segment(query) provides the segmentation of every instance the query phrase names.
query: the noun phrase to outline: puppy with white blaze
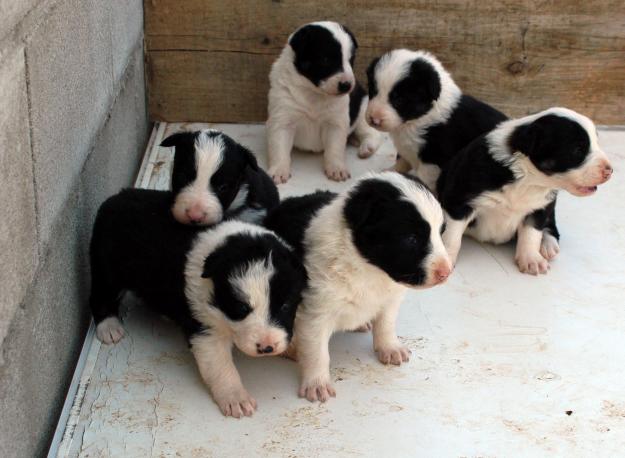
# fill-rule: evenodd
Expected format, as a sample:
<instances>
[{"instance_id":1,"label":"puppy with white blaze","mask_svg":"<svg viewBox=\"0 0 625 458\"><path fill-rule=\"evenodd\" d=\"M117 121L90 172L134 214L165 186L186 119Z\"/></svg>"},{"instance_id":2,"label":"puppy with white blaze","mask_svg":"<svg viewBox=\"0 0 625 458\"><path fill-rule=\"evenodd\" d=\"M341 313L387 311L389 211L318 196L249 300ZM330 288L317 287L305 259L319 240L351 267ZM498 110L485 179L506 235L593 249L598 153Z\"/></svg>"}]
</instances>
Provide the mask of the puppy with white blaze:
<instances>
[{"instance_id":1,"label":"puppy with white blaze","mask_svg":"<svg viewBox=\"0 0 625 458\"><path fill-rule=\"evenodd\" d=\"M255 223L260 222L268 210L278 206L279 196L276 186L266 173L260 169L252 152L223 133L215 130L206 129L200 131L176 133L168 137L160 144L164 147L175 147L171 181L171 188L175 195L175 201L172 208L173 216L182 224L203 225L213 225L224 219L235 219Z\"/></svg>"},{"instance_id":2,"label":"puppy with white blaze","mask_svg":"<svg viewBox=\"0 0 625 458\"><path fill-rule=\"evenodd\" d=\"M281 354L286 349L292 337L295 314L306 282L305 269L299 259L285 242L269 230L240 221L227 221L208 229L179 224L171 215L171 192L137 189L127 189L105 201L99 210L93 230L90 251L92 284L90 304L96 326L97 337L105 344L117 343L125 335L118 313L119 303L125 291L131 291L144 300L150 309L175 321L186 335L201 376L224 415L238 417L252 415L257 406L255 400L245 389L232 359L233 346L250 356L257 357Z\"/></svg>"},{"instance_id":3,"label":"puppy with white blaze","mask_svg":"<svg viewBox=\"0 0 625 458\"><path fill-rule=\"evenodd\" d=\"M414 172L431 190L435 190L436 182L442 167L461 149L478 136L491 130L499 123L505 120L506 116L492 107L468 95L464 95L437 58L428 52L401 49L391 51L372 61L368 68L369 102L366 112L367 123L381 131L389 132L398 154L395 170L406 173L413 168Z\"/></svg>"},{"instance_id":4,"label":"puppy with white blaze","mask_svg":"<svg viewBox=\"0 0 625 458\"><path fill-rule=\"evenodd\" d=\"M505 243L516 237L516 262L521 272L537 275L549 271L549 261L559 253L559 234L555 219L556 192L563 189L576 196L588 196L595 192L598 185L606 182L612 176L612 168L604 152L599 147L596 128L589 118L566 108L551 108L539 113L501 123L496 129L476 139L454 157L443 171L437 184L440 201L447 215L447 228L443 236L448 251L455 264L464 232L479 241Z\"/></svg>"},{"instance_id":5,"label":"puppy with white blaze","mask_svg":"<svg viewBox=\"0 0 625 458\"><path fill-rule=\"evenodd\" d=\"M325 173L331 180L342 181L350 177L345 160L346 143L351 133L351 141L359 145L359 157L367 158L381 146L382 138L378 132L367 125L364 115L367 103L366 93L354 78L353 66L358 45L354 36L347 28L335 22L324 21L307 24L299 28L289 37L288 42L273 65L269 76L270 86L268 97L268 118L267 122L269 173L276 183L285 183L290 177L291 153L293 146L306 151L323 152Z\"/></svg>"},{"instance_id":6,"label":"puppy with white blaze","mask_svg":"<svg viewBox=\"0 0 625 458\"><path fill-rule=\"evenodd\" d=\"M394 330L399 309L407 288L428 288L445 282L453 268L441 238L443 230L443 211L433 195L418 179L391 172L367 175L341 195L324 192L284 200L277 209L269 213L265 224L289 242L303 258L309 280L296 316L294 341L302 376L299 395L311 401L319 400L323 402L335 394L330 377L330 359L328 345L331 335L337 331L352 330L372 321L373 347L381 363L398 365L409 360L410 350L400 342Z\"/></svg>"}]
</instances>

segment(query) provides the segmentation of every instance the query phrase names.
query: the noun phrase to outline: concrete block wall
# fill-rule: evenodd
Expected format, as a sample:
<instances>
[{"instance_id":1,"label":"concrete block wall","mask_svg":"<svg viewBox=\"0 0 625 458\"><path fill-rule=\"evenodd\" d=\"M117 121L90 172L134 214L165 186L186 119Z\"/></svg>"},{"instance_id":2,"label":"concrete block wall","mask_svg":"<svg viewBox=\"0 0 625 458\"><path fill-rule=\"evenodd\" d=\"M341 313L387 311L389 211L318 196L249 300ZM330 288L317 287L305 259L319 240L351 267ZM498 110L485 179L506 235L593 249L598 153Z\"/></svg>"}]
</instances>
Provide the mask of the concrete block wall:
<instances>
[{"instance_id":1,"label":"concrete block wall","mask_svg":"<svg viewBox=\"0 0 625 458\"><path fill-rule=\"evenodd\" d=\"M137 172L148 135L148 120L146 114L143 56L143 9L141 0L0 0L0 198L0 347L0 457L42 456L47 451L89 322L86 300L88 296L88 242L92 223L99 204L122 187L130 185Z\"/></svg>"}]
</instances>

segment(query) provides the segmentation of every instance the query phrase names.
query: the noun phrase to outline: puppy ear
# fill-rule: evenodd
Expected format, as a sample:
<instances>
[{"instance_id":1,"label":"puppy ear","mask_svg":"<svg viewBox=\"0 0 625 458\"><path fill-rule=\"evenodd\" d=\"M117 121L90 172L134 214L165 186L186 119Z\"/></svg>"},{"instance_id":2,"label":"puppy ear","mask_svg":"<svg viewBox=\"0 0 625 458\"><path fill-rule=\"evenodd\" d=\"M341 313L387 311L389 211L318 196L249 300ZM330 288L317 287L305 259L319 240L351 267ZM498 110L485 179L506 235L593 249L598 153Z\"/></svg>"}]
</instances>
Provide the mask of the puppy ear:
<instances>
[{"instance_id":1,"label":"puppy ear","mask_svg":"<svg viewBox=\"0 0 625 458\"><path fill-rule=\"evenodd\" d=\"M419 85L430 100L435 100L439 98L441 90L441 84L439 74L432 65L420 59L416 59L411 66L411 74L416 75Z\"/></svg>"},{"instance_id":2,"label":"puppy ear","mask_svg":"<svg viewBox=\"0 0 625 458\"><path fill-rule=\"evenodd\" d=\"M377 195L369 190L357 190L357 192L352 194L347 201L344 210L344 215L348 223L352 229L359 229L368 223L373 217L374 210L379 204L381 200L381 196Z\"/></svg>"},{"instance_id":3,"label":"puppy ear","mask_svg":"<svg viewBox=\"0 0 625 458\"><path fill-rule=\"evenodd\" d=\"M222 250L218 248L206 257L204 264L203 271L201 275L202 278L211 278L222 268L225 257Z\"/></svg>"},{"instance_id":4,"label":"puppy ear","mask_svg":"<svg viewBox=\"0 0 625 458\"><path fill-rule=\"evenodd\" d=\"M374 80L374 74L375 68L380 60L380 56L372 60L367 68L366 73L369 84L370 86Z\"/></svg>"},{"instance_id":5,"label":"puppy ear","mask_svg":"<svg viewBox=\"0 0 625 458\"><path fill-rule=\"evenodd\" d=\"M536 153L541 127L534 123L529 123L531 124L522 125L516 128L511 135L509 139L509 145L512 152L514 153L518 151L529 157Z\"/></svg>"},{"instance_id":6,"label":"puppy ear","mask_svg":"<svg viewBox=\"0 0 625 458\"><path fill-rule=\"evenodd\" d=\"M165 147L172 147L187 143L194 140L195 134L191 132L179 132L174 134L173 134L168 137L161 142L160 146Z\"/></svg>"},{"instance_id":7,"label":"puppy ear","mask_svg":"<svg viewBox=\"0 0 625 458\"><path fill-rule=\"evenodd\" d=\"M244 157L246 161L248 166L253 170L255 171L259 171L260 170L255 155L247 148L241 145L238 145L240 150Z\"/></svg>"},{"instance_id":8,"label":"puppy ear","mask_svg":"<svg viewBox=\"0 0 625 458\"><path fill-rule=\"evenodd\" d=\"M289 44L296 53L300 51L309 43L309 38L311 29L310 25L305 25L307 26L302 27L293 34L289 40Z\"/></svg>"}]
</instances>

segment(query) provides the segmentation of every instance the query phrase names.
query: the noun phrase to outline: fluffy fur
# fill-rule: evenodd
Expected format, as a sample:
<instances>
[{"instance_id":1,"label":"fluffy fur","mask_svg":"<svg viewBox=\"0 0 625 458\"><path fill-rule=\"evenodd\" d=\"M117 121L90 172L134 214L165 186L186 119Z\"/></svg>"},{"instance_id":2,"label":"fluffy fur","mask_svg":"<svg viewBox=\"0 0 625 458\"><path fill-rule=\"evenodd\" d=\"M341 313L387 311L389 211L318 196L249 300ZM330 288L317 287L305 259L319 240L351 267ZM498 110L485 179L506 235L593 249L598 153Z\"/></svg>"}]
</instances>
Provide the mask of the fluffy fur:
<instances>
[{"instance_id":1,"label":"fluffy fur","mask_svg":"<svg viewBox=\"0 0 625 458\"><path fill-rule=\"evenodd\" d=\"M395 167L397 171L406 172L411 169L430 189L434 190L441 168L462 148L479 135L489 131L506 118L503 114L488 105L462 93L449 74L435 57L429 52L400 49L389 52L372 61L367 71L369 86L369 101L366 113L367 122L378 130L389 132L399 156Z\"/></svg>"},{"instance_id":2,"label":"fluffy fur","mask_svg":"<svg viewBox=\"0 0 625 458\"><path fill-rule=\"evenodd\" d=\"M271 86L268 96L268 118L267 122L269 165L269 173L276 183L284 183L290 178L290 156L293 147L314 152L324 152L324 171L330 179L340 181L350 178L345 161L345 149L348 136L353 133L359 148L359 157L368 157L378 149L382 140L381 135L366 124L364 113L367 103L367 95L356 81L352 69L358 44L352 33L339 23L325 21L308 24L301 27L290 36L287 44L273 65L269 77Z\"/></svg>"},{"instance_id":3,"label":"fluffy fur","mask_svg":"<svg viewBox=\"0 0 625 458\"><path fill-rule=\"evenodd\" d=\"M445 244L455 263L460 248L462 234L466 233L480 241L503 243L517 236L516 261L520 271L532 274L546 273L549 268L549 261L559 253L559 233L554 219L557 190L563 189L578 197L593 194L597 186L607 181L613 172L605 153L599 148L595 126L589 118L564 108L552 108L536 114L504 122L491 132L476 139L452 159L441 175L437 185L440 199L447 214L447 229L444 235Z\"/></svg>"},{"instance_id":4,"label":"fluffy fur","mask_svg":"<svg viewBox=\"0 0 625 458\"><path fill-rule=\"evenodd\" d=\"M172 171L171 188L175 195L175 199L172 209L173 216L182 224L205 225L215 224L224 219L237 219L249 222L259 222L266 214L267 210L274 208L279 202L279 195L275 185L265 172L259 168L255 157L249 150L221 132L209 129L200 131L176 133L165 139L160 145L166 147L175 147L174 163Z\"/></svg>"},{"instance_id":5,"label":"fluffy fur","mask_svg":"<svg viewBox=\"0 0 625 458\"><path fill-rule=\"evenodd\" d=\"M128 189L108 199L99 210L94 227L91 244L91 263L92 285L90 301L98 338L104 343L115 343L123 337L123 328L118 317L118 306L124 291L129 290L141 297L151 309L174 320L187 336L201 375L224 415L239 416L253 414L256 403L243 386L231 356L232 346L251 356L277 355L283 352L291 339L295 314L306 280L306 273L301 263L289 246L269 230L239 221L228 221L207 230L179 224L171 217L170 209L175 196L171 192Z\"/></svg>"},{"instance_id":6,"label":"fluffy fur","mask_svg":"<svg viewBox=\"0 0 625 458\"><path fill-rule=\"evenodd\" d=\"M382 363L401 364L409 359L409 351L398 339L395 332L397 314L406 288L427 288L444 282L451 271L451 264L441 238L443 227L443 211L431 192L419 181L393 172L385 172L364 177L342 195L320 192L306 196L287 199L267 217L265 224L283 237L302 254L309 277L309 282L296 316L295 339L302 377L299 394L311 401L318 400L325 401L336 394L330 380L328 342L333 332L356 329L372 320L374 349Z\"/></svg>"}]
</instances>

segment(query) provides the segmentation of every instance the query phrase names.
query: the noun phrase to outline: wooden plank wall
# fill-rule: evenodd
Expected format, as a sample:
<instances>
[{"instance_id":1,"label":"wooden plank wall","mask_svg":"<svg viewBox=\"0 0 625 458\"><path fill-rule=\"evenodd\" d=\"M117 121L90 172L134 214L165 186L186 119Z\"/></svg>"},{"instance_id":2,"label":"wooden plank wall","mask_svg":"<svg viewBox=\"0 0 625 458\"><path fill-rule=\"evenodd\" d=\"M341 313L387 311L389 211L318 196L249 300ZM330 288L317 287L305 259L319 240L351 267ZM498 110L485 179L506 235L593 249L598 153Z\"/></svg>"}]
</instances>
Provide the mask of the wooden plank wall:
<instances>
[{"instance_id":1,"label":"wooden plank wall","mask_svg":"<svg viewBox=\"0 0 625 458\"><path fill-rule=\"evenodd\" d=\"M371 59L387 50L400 47L429 49L441 59L464 91L485 100L513 117L556 105L567 106L588 115L600 124L625 124L625 0L468 0L353 0L145 0L145 34L150 116L154 120L179 121L261 122L265 120L269 68L291 32L301 24L324 19L341 21L354 31L360 45L356 65L357 75L363 80L364 70Z\"/></svg>"}]
</instances>

